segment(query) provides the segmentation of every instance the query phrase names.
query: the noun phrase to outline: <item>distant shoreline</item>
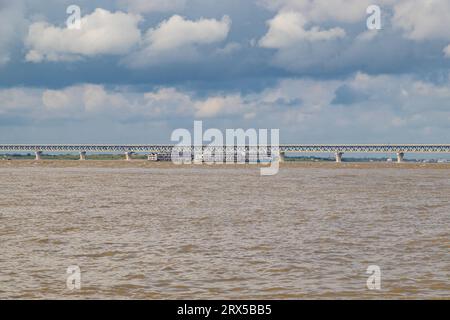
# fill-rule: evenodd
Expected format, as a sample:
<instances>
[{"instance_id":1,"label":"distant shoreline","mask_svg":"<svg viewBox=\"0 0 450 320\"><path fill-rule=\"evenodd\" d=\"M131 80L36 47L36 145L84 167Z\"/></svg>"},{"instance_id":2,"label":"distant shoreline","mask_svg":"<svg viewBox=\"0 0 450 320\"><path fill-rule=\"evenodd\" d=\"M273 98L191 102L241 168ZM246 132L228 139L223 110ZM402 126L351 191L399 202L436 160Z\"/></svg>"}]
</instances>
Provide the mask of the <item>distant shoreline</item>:
<instances>
[{"instance_id":1,"label":"distant shoreline","mask_svg":"<svg viewBox=\"0 0 450 320\"><path fill-rule=\"evenodd\" d=\"M286 162L335 162L336 160L335 156L319 156L315 155L291 156L292 155L284 157ZM343 158L342 162L352 162L361 163L365 162L370 163L377 162L397 162L396 156L374 157L369 156L361 157L357 157L348 155ZM59 153L43 153L39 156L42 160L55 161L80 160L80 155L72 153L65 154ZM125 155L118 153L106 154L96 153L91 153L89 154L83 154L86 160L118 161L125 159ZM0 161L5 160L35 160L36 156L34 153L22 154L6 153L0 154ZM405 159L404 162L415 163L437 163L450 162L450 159L445 157L423 158L411 158ZM148 154L137 153L133 153L129 156L133 160L148 160ZM167 161L166 157L159 158L159 161Z\"/></svg>"}]
</instances>

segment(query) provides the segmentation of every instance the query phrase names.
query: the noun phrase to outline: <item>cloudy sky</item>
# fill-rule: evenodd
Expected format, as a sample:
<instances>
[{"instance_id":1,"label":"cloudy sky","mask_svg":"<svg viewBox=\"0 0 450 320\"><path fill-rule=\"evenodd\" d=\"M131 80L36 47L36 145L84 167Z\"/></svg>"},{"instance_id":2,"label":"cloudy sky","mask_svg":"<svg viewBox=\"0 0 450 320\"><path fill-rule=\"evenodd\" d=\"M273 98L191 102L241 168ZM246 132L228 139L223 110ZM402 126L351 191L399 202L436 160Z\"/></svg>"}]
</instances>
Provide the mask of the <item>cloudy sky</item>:
<instances>
[{"instance_id":1,"label":"cloudy sky","mask_svg":"<svg viewBox=\"0 0 450 320\"><path fill-rule=\"evenodd\" d=\"M173 129L192 128L193 120L203 120L205 127L224 128L279 128L283 143L450 143L450 0L112 0L108 1L66 0L0 0L0 143L168 143ZM373 4L381 7L381 30L368 30L366 9ZM67 7L74 4L81 8L81 26L79 30L66 28Z\"/></svg>"}]
</instances>

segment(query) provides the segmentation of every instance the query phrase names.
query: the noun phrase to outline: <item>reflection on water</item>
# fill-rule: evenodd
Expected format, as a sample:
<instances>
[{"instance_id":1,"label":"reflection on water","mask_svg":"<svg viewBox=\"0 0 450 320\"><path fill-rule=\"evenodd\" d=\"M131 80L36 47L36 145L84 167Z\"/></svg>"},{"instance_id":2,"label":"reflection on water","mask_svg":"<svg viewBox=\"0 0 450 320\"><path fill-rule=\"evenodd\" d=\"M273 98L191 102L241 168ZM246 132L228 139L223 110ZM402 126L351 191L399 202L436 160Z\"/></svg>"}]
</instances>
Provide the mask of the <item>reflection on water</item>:
<instances>
[{"instance_id":1,"label":"reflection on water","mask_svg":"<svg viewBox=\"0 0 450 320\"><path fill-rule=\"evenodd\" d=\"M86 168L0 167L1 188L0 193L0 298L267 298L450 298L450 200L450 171L425 169L379 169L283 168L277 176L261 177L255 167L238 168ZM66 268L71 265L79 265L82 272L82 289L71 292L66 287ZM380 266L382 274L381 291L369 291L366 286L366 268L373 264Z\"/></svg>"}]
</instances>

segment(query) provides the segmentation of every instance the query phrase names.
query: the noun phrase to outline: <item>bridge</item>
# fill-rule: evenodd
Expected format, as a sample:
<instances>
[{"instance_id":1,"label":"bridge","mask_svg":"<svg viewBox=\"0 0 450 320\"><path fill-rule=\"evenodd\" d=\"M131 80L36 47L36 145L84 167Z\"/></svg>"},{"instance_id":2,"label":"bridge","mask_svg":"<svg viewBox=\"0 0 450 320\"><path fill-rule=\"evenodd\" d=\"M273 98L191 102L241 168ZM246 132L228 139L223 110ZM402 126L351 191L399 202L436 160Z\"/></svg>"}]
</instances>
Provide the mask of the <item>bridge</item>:
<instances>
[{"instance_id":1,"label":"bridge","mask_svg":"<svg viewBox=\"0 0 450 320\"><path fill-rule=\"evenodd\" d=\"M150 155L167 154L172 154L172 151L183 152L189 152L193 155L199 152L201 153L206 152L213 153L220 149L223 155L231 152L234 154L264 154L268 155L277 154L280 161L284 161L286 153L331 153L335 154L336 162L341 162L344 153L393 153L397 154L397 162L403 162L405 153L450 153L450 144L313 144L309 145L297 144L284 144L277 146L268 146L264 145L252 146L225 146L221 147L205 145L203 146L179 146L159 144L137 145L85 144L5 144L0 146L0 152L6 153L11 152L21 153L24 152L35 152L35 160L41 160L42 152L59 153L63 152L72 153L76 152L80 154L80 160L86 160L86 153L125 153L125 160L131 160L132 153L146 153Z\"/></svg>"}]
</instances>

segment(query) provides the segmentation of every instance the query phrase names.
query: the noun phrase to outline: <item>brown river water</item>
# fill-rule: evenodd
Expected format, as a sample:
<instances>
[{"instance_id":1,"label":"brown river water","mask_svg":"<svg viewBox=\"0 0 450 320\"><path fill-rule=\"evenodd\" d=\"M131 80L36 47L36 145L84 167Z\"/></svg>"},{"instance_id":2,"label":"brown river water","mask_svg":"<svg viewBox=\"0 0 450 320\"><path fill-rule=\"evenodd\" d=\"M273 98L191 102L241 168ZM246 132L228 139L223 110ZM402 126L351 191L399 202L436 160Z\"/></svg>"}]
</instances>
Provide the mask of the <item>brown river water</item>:
<instances>
[{"instance_id":1,"label":"brown river water","mask_svg":"<svg viewBox=\"0 0 450 320\"><path fill-rule=\"evenodd\" d=\"M270 177L260 176L257 166L176 166L135 161L131 163L104 161L44 161L40 163L20 160L0 162L0 299L99 299L298 299L365 298L372 299L417 298L450 299L450 165L346 164L295 164L282 166L278 175ZM72 265L80 266L81 273L81 289L69 290L66 286L67 268ZM365 273L369 265L378 265L381 271L381 290L369 290L366 284L369 275Z\"/></svg>"}]
</instances>

